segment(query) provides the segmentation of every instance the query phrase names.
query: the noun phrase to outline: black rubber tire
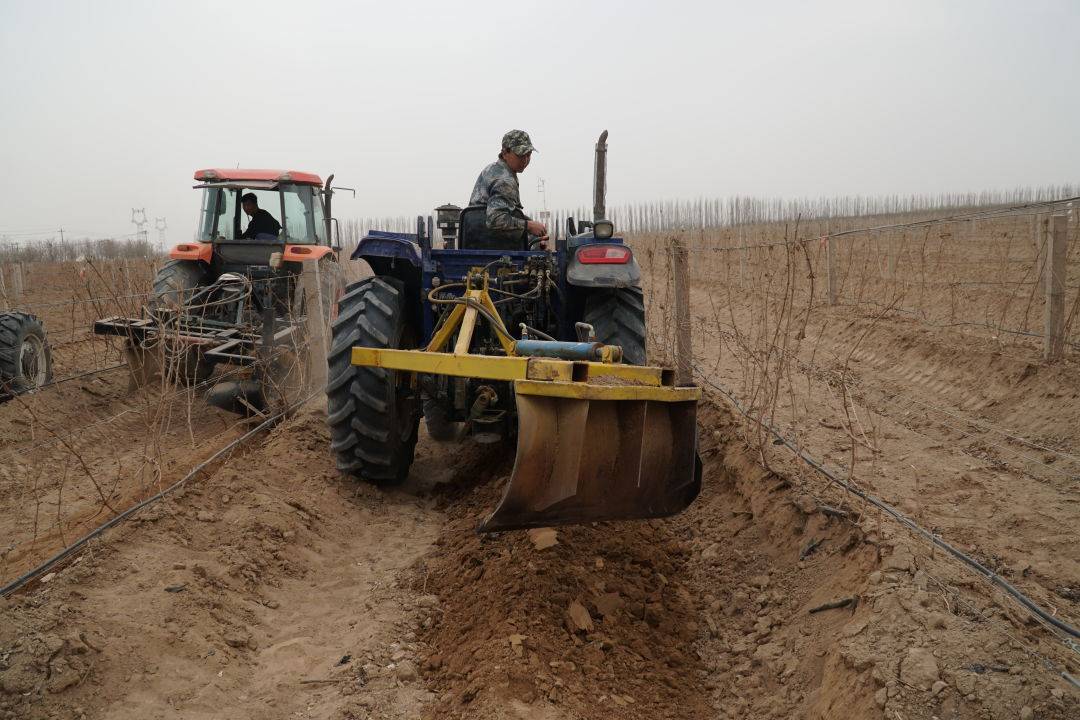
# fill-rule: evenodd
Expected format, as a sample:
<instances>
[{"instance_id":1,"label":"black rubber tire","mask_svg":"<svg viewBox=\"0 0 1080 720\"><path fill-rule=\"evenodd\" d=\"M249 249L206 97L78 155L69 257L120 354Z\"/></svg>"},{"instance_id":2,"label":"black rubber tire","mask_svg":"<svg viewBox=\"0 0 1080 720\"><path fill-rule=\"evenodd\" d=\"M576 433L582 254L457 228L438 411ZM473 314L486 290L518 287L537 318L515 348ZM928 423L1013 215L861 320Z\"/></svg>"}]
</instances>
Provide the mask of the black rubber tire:
<instances>
[{"instance_id":1,"label":"black rubber tire","mask_svg":"<svg viewBox=\"0 0 1080 720\"><path fill-rule=\"evenodd\" d=\"M643 292L639 287L593 290L586 299L583 321L593 326L598 341L606 344L622 346L623 351L623 363L635 365L645 365L647 360L646 345L646 328Z\"/></svg>"},{"instance_id":2,"label":"black rubber tire","mask_svg":"<svg viewBox=\"0 0 1080 720\"><path fill-rule=\"evenodd\" d=\"M53 378L51 352L43 325L35 315L21 312L12 311L0 313L0 396L17 394L31 390L40 385L51 382ZM33 359L26 356L23 349L26 344L32 344L37 351ZM27 362L34 362L33 367L29 366Z\"/></svg>"},{"instance_id":3,"label":"black rubber tire","mask_svg":"<svg viewBox=\"0 0 1080 720\"><path fill-rule=\"evenodd\" d=\"M464 423L448 420L446 408L443 404L432 398L425 398L423 405L423 413L426 430L432 439L442 442L451 442L461 439Z\"/></svg>"},{"instance_id":4,"label":"black rubber tire","mask_svg":"<svg viewBox=\"0 0 1080 720\"><path fill-rule=\"evenodd\" d=\"M355 366L351 364L351 348L356 346L399 349L411 348L416 335L406 316L406 302L403 283L396 278L375 276L350 285L338 302L338 315L332 326L332 341L328 359L328 421L331 437L331 447L339 470L378 485L395 485L404 481L413 461L420 415L417 390L399 382L398 373L381 368Z\"/></svg>"},{"instance_id":5,"label":"black rubber tire","mask_svg":"<svg viewBox=\"0 0 1080 720\"><path fill-rule=\"evenodd\" d=\"M171 260L160 268L153 282L153 287L148 303L151 310L162 308L177 309L190 299L196 290L207 283L207 267L199 261L181 260ZM215 364L207 359L195 348L186 348L181 356L167 348L164 367L170 375L168 379L180 384L193 385L201 383L213 374Z\"/></svg>"},{"instance_id":6,"label":"black rubber tire","mask_svg":"<svg viewBox=\"0 0 1080 720\"><path fill-rule=\"evenodd\" d=\"M171 260L160 268L154 279L150 302L152 308L164 306L171 307L179 307L190 298L196 289L206 284L207 280L206 266L199 261L181 260Z\"/></svg>"}]
</instances>

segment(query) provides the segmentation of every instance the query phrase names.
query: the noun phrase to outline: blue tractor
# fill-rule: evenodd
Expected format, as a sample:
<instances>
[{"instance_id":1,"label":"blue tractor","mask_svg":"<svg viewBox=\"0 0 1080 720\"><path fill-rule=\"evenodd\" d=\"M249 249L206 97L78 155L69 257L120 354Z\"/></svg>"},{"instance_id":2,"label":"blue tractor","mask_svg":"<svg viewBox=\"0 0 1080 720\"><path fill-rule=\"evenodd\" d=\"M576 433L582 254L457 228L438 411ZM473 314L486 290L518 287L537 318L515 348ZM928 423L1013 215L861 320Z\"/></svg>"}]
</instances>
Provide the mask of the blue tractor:
<instances>
[{"instance_id":1,"label":"blue tractor","mask_svg":"<svg viewBox=\"0 0 1080 720\"><path fill-rule=\"evenodd\" d=\"M671 515L687 507L700 490L700 464L696 451L697 387L675 387L671 370L646 365L646 323L639 268L632 252L604 217L606 130L596 145L593 221L577 223L568 218L565 236L556 233L555 250L537 248L537 238L494 236L486 230L485 207L438 207L437 219L418 217L417 233L368 232L351 256L368 264L374 275L348 287L339 302L328 359L328 418L338 469L382 486L403 482L412 463L421 417L433 440L518 441L515 467L501 504L480 527L486 531ZM443 247L433 247L434 225L439 227Z\"/></svg>"}]
</instances>

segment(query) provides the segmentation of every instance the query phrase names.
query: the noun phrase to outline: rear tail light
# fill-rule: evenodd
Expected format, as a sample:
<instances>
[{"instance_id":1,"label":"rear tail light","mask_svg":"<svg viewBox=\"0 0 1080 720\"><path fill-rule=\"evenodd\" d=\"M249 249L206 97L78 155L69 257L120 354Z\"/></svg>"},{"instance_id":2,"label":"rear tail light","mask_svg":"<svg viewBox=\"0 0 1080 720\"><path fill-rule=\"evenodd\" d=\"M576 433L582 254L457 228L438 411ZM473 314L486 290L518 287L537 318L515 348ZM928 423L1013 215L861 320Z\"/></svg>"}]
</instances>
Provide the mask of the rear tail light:
<instances>
[{"instance_id":1,"label":"rear tail light","mask_svg":"<svg viewBox=\"0 0 1080 720\"><path fill-rule=\"evenodd\" d=\"M586 264L625 264L632 258L632 251L627 247L615 245L604 245L602 246L587 246L579 249L576 256L579 262Z\"/></svg>"}]
</instances>

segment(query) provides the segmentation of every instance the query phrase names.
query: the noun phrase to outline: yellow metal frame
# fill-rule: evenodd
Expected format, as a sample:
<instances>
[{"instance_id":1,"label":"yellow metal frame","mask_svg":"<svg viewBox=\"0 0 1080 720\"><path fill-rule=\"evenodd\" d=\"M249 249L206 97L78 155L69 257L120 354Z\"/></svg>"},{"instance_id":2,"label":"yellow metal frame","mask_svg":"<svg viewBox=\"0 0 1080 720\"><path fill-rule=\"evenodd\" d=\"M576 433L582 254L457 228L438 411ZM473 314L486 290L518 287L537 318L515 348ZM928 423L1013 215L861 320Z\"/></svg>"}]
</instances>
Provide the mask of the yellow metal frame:
<instances>
[{"instance_id":1,"label":"yellow metal frame","mask_svg":"<svg viewBox=\"0 0 1080 720\"><path fill-rule=\"evenodd\" d=\"M510 334L502 323L497 310L488 291L488 274L482 273L482 286L478 289L472 287L473 272L466 277L466 291L463 296L469 304L456 304L444 323L438 328L427 347L425 352L443 352L454 332L460 329L453 353L461 355L467 354L471 343L479 313L474 303L484 307L498 323L496 334L501 345L508 356L516 354L513 341L508 338Z\"/></svg>"},{"instance_id":2,"label":"yellow metal frame","mask_svg":"<svg viewBox=\"0 0 1080 720\"><path fill-rule=\"evenodd\" d=\"M473 288L471 272L466 280L465 297L471 304L457 304L423 350L407 350L352 347L351 364L409 372L508 381L514 381L516 392L521 394L595 400L647 400L665 402L697 401L702 393L697 387L672 387L672 373L656 367L517 356L512 338L502 324L487 287L488 277L484 272L481 288ZM496 334L507 356L476 355L468 353L479 313L477 306L485 308L499 324ZM456 331L460 331L451 352L444 351Z\"/></svg>"},{"instance_id":3,"label":"yellow metal frame","mask_svg":"<svg viewBox=\"0 0 1080 720\"><path fill-rule=\"evenodd\" d=\"M701 394L697 387L672 387L668 374L660 367L623 365L533 357L496 356L358 347L353 347L351 355L351 364L410 372L509 381L514 381L516 393L586 399L645 400L676 402L699 399Z\"/></svg>"},{"instance_id":4,"label":"yellow metal frame","mask_svg":"<svg viewBox=\"0 0 1080 720\"><path fill-rule=\"evenodd\" d=\"M541 396L588 400L620 400L672 402L698 401L701 396L701 388L693 387L650 386L626 385L605 385L582 382L546 382L530 380L519 380L514 383L515 392L520 395L537 395Z\"/></svg>"}]
</instances>

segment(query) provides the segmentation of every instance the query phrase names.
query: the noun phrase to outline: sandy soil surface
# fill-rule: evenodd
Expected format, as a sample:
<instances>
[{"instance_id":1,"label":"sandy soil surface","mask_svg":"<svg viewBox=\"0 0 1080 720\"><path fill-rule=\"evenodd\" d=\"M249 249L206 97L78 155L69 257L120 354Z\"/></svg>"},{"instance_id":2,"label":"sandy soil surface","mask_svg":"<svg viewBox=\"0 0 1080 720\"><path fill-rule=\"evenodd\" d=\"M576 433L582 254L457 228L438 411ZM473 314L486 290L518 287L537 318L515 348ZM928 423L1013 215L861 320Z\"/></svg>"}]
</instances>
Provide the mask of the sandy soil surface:
<instances>
[{"instance_id":1,"label":"sandy soil surface","mask_svg":"<svg viewBox=\"0 0 1080 720\"><path fill-rule=\"evenodd\" d=\"M397 577L429 548L439 529L438 515L411 493L384 494L340 480L327 459L322 417L306 413L278 428L269 442L229 461L211 478L154 507L31 594L8 602L3 612L4 701L9 717L211 718L338 717L352 705L388 708L386 718L423 703L428 696L420 684L400 689L392 680L403 672L379 678L385 666L415 658L415 634L406 628L415 604Z\"/></svg>"},{"instance_id":2,"label":"sandy soil surface","mask_svg":"<svg viewBox=\"0 0 1080 720\"><path fill-rule=\"evenodd\" d=\"M172 500L155 507L31 591L5 601L0 629L0 710L8 717L654 718L743 717L966 717L1074 717L1077 698L1039 662L1052 644L1003 600L881 519L852 510L837 518L810 484L761 468L745 450L729 412L715 406L703 413L706 490L690 511L673 520L564 529L550 538L521 532L481 538L471 530L497 496L510 459L497 449L449 448L424 440L411 485L389 494L340 479L332 469L320 412L307 411ZM811 613L812 608L845 598L858 598L844 607Z\"/></svg>"}]
</instances>

